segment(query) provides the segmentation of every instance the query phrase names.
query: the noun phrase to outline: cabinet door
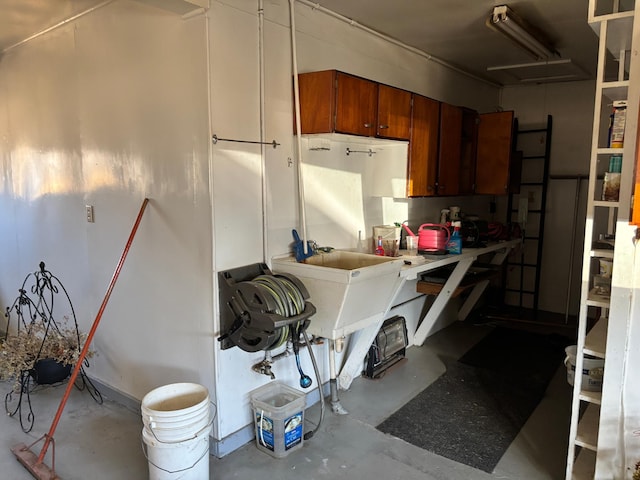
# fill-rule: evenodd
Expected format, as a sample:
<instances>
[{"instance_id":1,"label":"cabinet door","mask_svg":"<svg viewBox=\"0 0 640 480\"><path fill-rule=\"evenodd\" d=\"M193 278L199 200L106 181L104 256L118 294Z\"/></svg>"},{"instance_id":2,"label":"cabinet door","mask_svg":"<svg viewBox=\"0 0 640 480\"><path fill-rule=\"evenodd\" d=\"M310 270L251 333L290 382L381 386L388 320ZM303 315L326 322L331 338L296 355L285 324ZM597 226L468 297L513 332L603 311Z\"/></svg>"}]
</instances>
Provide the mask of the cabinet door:
<instances>
[{"instance_id":1,"label":"cabinet door","mask_svg":"<svg viewBox=\"0 0 640 480\"><path fill-rule=\"evenodd\" d=\"M633 192L632 201L631 224L636 226L640 226L640 156L636 154L635 178L635 182Z\"/></svg>"},{"instance_id":2,"label":"cabinet door","mask_svg":"<svg viewBox=\"0 0 640 480\"><path fill-rule=\"evenodd\" d=\"M334 131L335 111L335 106L336 70L328 70L326 71L312 72L299 74L298 79L300 104L301 128L301 134L329 133Z\"/></svg>"},{"instance_id":3,"label":"cabinet door","mask_svg":"<svg viewBox=\"0 0 640 480\"><path fill-rule=\"evenodd\" d=\"M408 140L410 136L411 114L411 92L393 87L380 84L378 88L377 136L385 138Z\"/></svg>"},{"instance_id":4,"label":"cabinet door","mask_svg":"<svg viewBox=\"0 0 640 480\"><path fill-rule=\"evenodd\" d=\"M413 101L410 142L409 147L409 159L407 193L409 197L430 196L437 195L436 186L437 164L439 129L440 102L429 98L414 94Z\"/></svg>"},{"instance_id":5,"label":"cabinet door","mask_svg":"<svg viewBox=\"0 0 640 480\"><path fill-rule=\"evenodd\" d=\"M466 195L473 194L475 190L476 158L477 150L478 126L479 120L478 113L474 110L463 107L462 112L461 158L459 184L459 195Z\"/></svg>"},{"instance_id":6,"label":"cabinet door","mask_svg":"<svg viewBox=\"0 0 640 480\"><path fill-rule=\"evenodd\" d=\"M439 152L437 189L438 195L457 195L459 192L459 186L461 159L462 133L462 108L451 105L445 103L441 103L440 112L440 141Z\"/></svg>"},{"instance_id":7,"label":"cabinet door","mask_svg":"<svg viewBox=\"0 0 640 480\"><path fill-rule=\"evenodd\" d=\"M632 194L631 217L630 223L636 226L640 226L640 144L636 144L634 175L634 181ZM640 138L640 121L638 124L638 129L637 138Z\"/></svg>"},{"instance_id":8,"label":"cabinet door","mask_svg":"<svg viewBox=\"0 0 640 480\"><path fill-rule=\"evenodd\" d=\"M508 193L510 184L512 142L513 138L513 122L514 116L513 111L505 111L485 114L481 114L478 129L478 140L476 162L476 186L475 193L484 194L502 195Z\"/></svg>"},{"instance_id":9,"label":"cabinet door","mask_svg":"<svg viewBox=\"0 0 640 480\"><path fill-rule=\"evenodd\" d=\"M368 80L339 72L337 72L336 106L335 127L335 132L367 136L374 136L376 131L377 92L378 84Z\"/></svg>"}]
</instances>

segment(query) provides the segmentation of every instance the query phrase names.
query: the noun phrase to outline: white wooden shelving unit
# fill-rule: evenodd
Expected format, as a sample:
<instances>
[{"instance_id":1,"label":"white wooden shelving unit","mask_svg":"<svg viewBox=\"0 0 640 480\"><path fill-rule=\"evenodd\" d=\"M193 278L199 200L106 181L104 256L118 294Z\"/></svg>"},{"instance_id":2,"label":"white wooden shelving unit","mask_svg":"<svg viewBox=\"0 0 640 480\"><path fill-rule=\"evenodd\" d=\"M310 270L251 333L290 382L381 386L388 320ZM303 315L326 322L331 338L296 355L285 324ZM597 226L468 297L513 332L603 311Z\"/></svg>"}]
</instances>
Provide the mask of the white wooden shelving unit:
<instances>
[{"instance_id":1,"label":"white wooden shelving unit","mask_svg":"<svg viewBox=\"0 0 640 480\"><path fill-rule=\"evenodd\" d=\"M582 275L582 289L577 340L577 348L566 476L566 480L578 480L600 478L622 478L613 473L610 466L616 463L609 458L607 468L600 467L602 445L601 432L601 417L605 416L606 404L602 401L604 392L587 390L583 384L582 376L585 355L605 359L605 378L608 370L607 339L614 319L610 314L617 297L613 294L604 294L594 284L594 277L599 274L599 261L603 259L614 260L614 270L626 268L616 265L618 242L618 220L628 220L627 211L631 203L629 186L621 188L618 201L602 201L603 175L608 169L610 156L623 155L622 183L630 185L631 165L634 161L632 148L627 147L627 140L635 145L635 132L628 139L625 131L625 148L609 148L608 143L608 123L613 101L628 100L632 73L631 63L636 61L631 55L636 2L619 0L589 0L589 23L599 37L598 72L596 82L592 145ZM612 78L608 72L612 62L618 62L616 77ZM607 248L606 242L597 242L603 237L610 240L611 249ZM631 112L637 116L637 108L627 109L627 115ZM597 473L607 470L611 477Z\"/></svg>"}]
</instances>

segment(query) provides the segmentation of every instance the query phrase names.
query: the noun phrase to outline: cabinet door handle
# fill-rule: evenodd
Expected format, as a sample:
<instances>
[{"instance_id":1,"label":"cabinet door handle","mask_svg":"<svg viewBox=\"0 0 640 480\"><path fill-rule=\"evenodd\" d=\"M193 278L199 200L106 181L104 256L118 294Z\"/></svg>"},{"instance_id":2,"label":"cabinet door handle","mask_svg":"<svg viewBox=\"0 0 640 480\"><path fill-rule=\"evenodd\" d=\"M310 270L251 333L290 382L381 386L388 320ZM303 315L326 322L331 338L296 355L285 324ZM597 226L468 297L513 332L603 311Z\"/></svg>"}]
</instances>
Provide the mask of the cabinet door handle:
<instances>
[{"instance_id":1,"label":"cabinet door handle","mask_svg":"<svg viewBox=\"0 0 640 480\"><path fill-rule=\"evenodd\" d=\"M427 188L428 191L434 191L435 187L436 186L430 185L428 185Z\"/></svg>"},{"instance_id":2,"label":"cabinet door handle","mask_svg":"<svg viewBox=\"0 0 640 480\"><path fill-rule=\"evenodd\" d=\"M372 124L370 123L364 123L364 127L367 128L371 128Z\"/></svg>"},{"instance_id":3,"label":"cabinet door handle","mask_svg":"<svg viewBox=\"0 0 640 480\"><path fill-rule=\"evenodd\" d=\"M379 125L379 128L382 129L387 129L390 127L387 125Z\"/></svg>"}]
</instances>

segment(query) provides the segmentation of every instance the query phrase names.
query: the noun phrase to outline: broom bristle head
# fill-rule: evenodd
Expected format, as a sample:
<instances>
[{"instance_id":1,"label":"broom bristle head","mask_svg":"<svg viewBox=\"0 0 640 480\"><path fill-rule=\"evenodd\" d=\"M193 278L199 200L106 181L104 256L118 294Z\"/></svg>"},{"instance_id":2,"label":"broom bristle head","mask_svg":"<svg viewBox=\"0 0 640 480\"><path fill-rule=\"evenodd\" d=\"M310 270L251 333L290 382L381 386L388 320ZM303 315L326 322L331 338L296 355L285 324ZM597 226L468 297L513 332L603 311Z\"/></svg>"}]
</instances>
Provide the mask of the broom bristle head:
<instances>
[{"instance_id":1,"label":"broom bristle head","mask_svg":"<svg viewBox=\"0 0 640 480\"><path fill-rule=\"evenodd\" d=\"M39 480L61 480L56 474L55 471L43 463L38 463L38 455L34 454L24 443L22 443L14 446L11 450L14 454L19 462L30 472L33 477Z\"/></svg>"}]
</instances>

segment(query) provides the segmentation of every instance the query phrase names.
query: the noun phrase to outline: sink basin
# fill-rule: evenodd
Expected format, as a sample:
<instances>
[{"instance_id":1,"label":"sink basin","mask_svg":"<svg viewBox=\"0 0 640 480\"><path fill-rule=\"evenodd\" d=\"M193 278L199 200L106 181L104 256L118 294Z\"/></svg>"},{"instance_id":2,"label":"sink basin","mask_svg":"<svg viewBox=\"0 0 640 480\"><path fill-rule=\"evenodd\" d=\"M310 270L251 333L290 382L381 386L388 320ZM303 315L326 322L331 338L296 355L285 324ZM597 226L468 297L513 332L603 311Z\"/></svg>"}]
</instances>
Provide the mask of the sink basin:
<instances>
[{"instance_id":1,"label":"sink basin","mask_svg":"<svg viewBox=\"0 0 640 480\"><path fill-rule=\"evenodd\" d=\"M303 282L310 295L310 301L315 305L317 312L312 318L308 331L315 335L333 339L337 339L354 332L382 319L386 313L401 281L399 274L404 263L401 258L375 256L375 255L344 251L335 251L328 253L315 255L306 259L304 263L297 263L293 257L277 257L272 260L272 271L293 274Z\"/></svg>"},{"instance_id":2,"label":"sink basin","mask_svg":"<svg viewBox=\"0 0 640 480\"><path fill-rule=\"evenodd\" d=\"M347 270L354 270L399 260L392 257L379 256L368 254L344 251L333 251L330 253L318 254L304 260L304 264Z\"/></svg>"}]
</instances>

